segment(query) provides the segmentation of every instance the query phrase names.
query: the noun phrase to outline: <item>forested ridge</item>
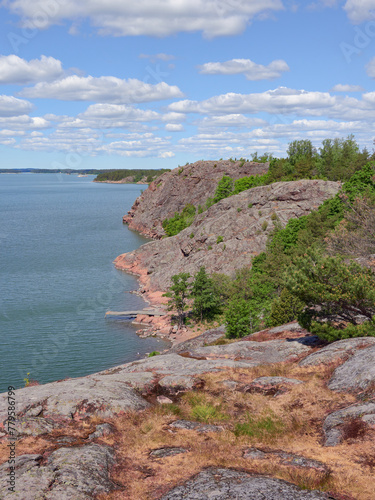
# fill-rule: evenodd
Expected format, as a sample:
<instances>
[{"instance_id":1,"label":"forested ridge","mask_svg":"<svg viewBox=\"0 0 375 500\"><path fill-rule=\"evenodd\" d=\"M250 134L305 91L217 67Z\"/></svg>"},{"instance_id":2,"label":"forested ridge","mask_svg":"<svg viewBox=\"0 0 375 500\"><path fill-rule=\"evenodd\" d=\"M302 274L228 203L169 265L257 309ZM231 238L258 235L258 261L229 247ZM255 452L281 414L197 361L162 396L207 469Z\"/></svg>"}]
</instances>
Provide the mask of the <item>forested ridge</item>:
<instances>
[{"instance_id":1,"label":"forested ridge","mask_svg":"<svg viewBox=\"0 0 375 500\"><path fill-rule=\"evenodd\" d=\"M361 151L352 135L345 139L325 140L317 151L309 141L295 141L289 144L287 159L271 159L268 174L246 177L234 181L225 175L218 184L215 196L202 207L189 206L162 224L168 235L176 234L190 224L197 214L223 199L256 186L302 179L323 179L343 182L341 191L307 216L290 220L283 229L276 215L273 219L274 228L268 239L266 251L254 257L247 267L237 270L234 277L216 273L209 276L203 266L195 276L182 273L173 278L173 283L168 293L171 308L175 306L184 289L184 304L179 303L179 322L193 318L197 321L218 319L226 324L228 337L241 337L264 327L280 325L298 318L300 324L327 341L350 337L375 335L375 324L373 318L375 314L375 248L375 157L365 149Z\"/></svg>"}]
</instances>

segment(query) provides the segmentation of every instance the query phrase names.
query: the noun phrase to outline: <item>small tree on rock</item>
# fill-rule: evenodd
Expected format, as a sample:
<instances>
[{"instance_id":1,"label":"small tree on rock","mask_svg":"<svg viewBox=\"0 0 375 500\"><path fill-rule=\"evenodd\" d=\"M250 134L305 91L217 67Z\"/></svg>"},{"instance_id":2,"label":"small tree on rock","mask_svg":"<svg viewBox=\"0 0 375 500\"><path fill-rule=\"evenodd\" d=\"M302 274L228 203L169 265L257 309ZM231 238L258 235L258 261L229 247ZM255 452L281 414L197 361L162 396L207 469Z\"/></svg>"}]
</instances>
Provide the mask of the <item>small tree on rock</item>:
<instances>
[{"instance_id":1,"label":"small tree on rock","mask_svg":"<svg viewBox=\"0 0 375 500\"><path fill-rule=\"evenodd\" d=\"M188 281L190 277L190 273L181 273L176 275L173 275L171 279L173 284L170 287L168 292L163 295L169 298L168 305L168 310L174 310L177 312L178 320L178 325L180 329L184 323L184 312L186 309L187 304L187 300L190 296L190 284Z\"/></svg>"},{"instance_id":2,"label":"small tree on rock","mask_svg":"<svg viewBox=\"0 0 375 500\"><path fill-rule=\"evenodd\" d=\"M213 281L207 273L205 268L203 265L195 276L192 286L191 295L194 299L193 306L193 315L201 321L204 319L210 319L218 313L220 309L220 299L217 293Z\"/></svg>"}]
</instances>

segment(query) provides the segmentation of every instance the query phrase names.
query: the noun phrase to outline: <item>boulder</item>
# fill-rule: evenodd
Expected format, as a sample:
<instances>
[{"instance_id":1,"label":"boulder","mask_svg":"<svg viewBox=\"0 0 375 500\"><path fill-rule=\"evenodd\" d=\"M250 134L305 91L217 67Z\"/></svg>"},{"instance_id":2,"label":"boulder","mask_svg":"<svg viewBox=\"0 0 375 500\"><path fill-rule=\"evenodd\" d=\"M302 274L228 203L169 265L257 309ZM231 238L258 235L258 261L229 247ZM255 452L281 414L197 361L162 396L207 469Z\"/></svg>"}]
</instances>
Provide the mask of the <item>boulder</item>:
<instances>
[{"instance_id":1,"label":"boulder","mask_svg":"<svg viewBox=\"0 0 375 500\"><path fill-rule=\"evenodd\" d=\"M331 378L328 385L329 389L337 391L343 391L356 392L365 390L375 383L375 344L370 347L364 348L358 351L350 357L350 359L336 369Z\"/></svg>"},{"instance_id":2,"label":"boulder","mask_svg":"<svg viewBox=\"0 0 375 500\"><path fill-rule=\"evenodd\" d=\"M334 412L327 416L323 425L323 430L325 438L325 446L335 446L341 443L344 438L356 437L363 433L367 425L375 425L375 402L368 402L354 405ZM360 421L359 423L355 423L351 428L350 423L354 421Z\"/></svg>"},{"instance_id":3,"label":"boulder","mask_svg":"<svg viewBox=\"0 0 375 500\"><path fill-rule=\"evenodd\" d=\"M296 486L285 481L264 476L251 474L241 471L236 470L212 467L204 470L182 485L175 488L161 498L161 500L181 500L185 499L194 500L202 500L202 498L208 498L211 500L228 500L232 499L251 500L265 499L270 500L327 500L331 498L329 494L318 491L311 491L303 490Z\"/></svg>"},{"instance_id":4,"label":"boulder","mask_svg":"<svg viewBox=\"0 0 375 500\"><path fill-rule=\"evenodd\" d=\"M215 432L220 432L224 429L220 426L200 423L198 422L183 420L178 420L173 422L168 426L174 429L193 430L200 433Z\"/></svg>"},{"instance_id":5,"label":"boulder","mask_svg":"<svg viewBox=\"0 0 375 500\"><path fill-rule=\"evenodd\" d=\"M309 355L300 362L300 366L316 366L320 364L328 364L346 360L356 353L357 351L375 344L375 337L359 337L357 338L344 339L332 343Z\"/></svg>"}]
</instances>

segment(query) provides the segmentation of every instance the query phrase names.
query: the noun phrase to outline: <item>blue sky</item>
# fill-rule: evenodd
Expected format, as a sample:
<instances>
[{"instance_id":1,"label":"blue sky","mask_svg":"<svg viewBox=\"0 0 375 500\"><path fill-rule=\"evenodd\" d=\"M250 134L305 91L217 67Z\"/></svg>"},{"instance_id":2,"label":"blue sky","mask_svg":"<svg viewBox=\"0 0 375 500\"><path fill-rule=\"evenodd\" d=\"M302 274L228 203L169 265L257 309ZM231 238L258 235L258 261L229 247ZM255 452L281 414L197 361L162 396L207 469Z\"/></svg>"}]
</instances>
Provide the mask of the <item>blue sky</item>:
<instances>
[{"instance_id":1,"label":"blue sky","mask_svg":"<svg viewBox=\"0 0 375 500\"><path fill-rule=\"evenodd\" d=\"M56 168L171 168L201 159L240 157L250 158L252 153L268 152L284 157L289 141L309 138L318 148L324 138L345 137L353 132L361 147L373 149L375 113L375 0L139 0L135 2L115 0L0 0L0 168L25 167Z\"/></svg>"}]
</instances>

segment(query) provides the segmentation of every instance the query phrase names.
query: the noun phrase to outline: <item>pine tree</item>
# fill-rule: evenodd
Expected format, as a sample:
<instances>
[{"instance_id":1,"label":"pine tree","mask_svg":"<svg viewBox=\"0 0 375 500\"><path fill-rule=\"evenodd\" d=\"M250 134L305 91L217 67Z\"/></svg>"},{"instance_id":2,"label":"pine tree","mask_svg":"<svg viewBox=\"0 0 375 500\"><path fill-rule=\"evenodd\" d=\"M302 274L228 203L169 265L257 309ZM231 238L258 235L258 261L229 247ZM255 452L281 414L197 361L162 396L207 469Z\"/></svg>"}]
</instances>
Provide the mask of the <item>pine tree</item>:
<instances>
[{"instance_id":1,"label":"pine tree","mask_svg":"<svg viewBox=\"0 0 375 500\"><path fill-rule=\"evenodd\" d=\"M215 291L214 281L208 275L204 266L203 265L195 276L192 286L191 296L194 298L193 311L194 316L202 321L204 319L211 319L215 314L219 312L220 306L220 301L219 297Z\"/></svg>"},{"instance_id":2,"label":"pine tree","mask_svg":"<svg viewBox=\"0 0 375 500\"><path fill-rule=\"evenodd\" d=\"M180 329L184 323L184 312L186 308L186 302L190 295L190 285L188 281L190 277L190 273L179 273L181 274L173 275L171 279L173 284L170 287L168 292L163 295L169 298L168 306L168 310L176 310L178 317L178 325Z\"/></svg>"}]
</instances>

